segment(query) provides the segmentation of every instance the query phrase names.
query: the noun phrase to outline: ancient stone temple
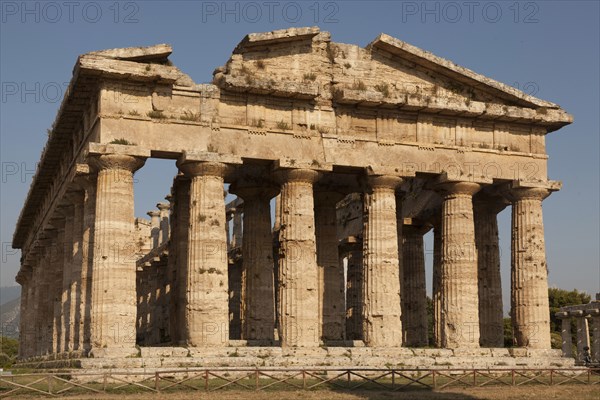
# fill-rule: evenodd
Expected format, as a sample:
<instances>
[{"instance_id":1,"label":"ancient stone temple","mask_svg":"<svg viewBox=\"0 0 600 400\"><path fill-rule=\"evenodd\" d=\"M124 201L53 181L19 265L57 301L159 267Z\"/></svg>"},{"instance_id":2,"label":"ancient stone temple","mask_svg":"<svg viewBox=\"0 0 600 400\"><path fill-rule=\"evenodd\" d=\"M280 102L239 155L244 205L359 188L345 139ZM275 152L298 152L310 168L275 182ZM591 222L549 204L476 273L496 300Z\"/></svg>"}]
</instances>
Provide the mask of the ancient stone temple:
<instances>
[{"instance_id":1,"label":"ancient stone temple","mask_svg":"<svg viewBox=\"0 0 600 400\"><path fill-rule=\"evenodd\" d=\"M97 51L79 56L17 225L12 245L23 252L18 281L22 286L21 358L70 354L74 357L123 357L157 347L194 358L231 348L268 348L275 354L300 348L308 354L337 347L370 354L414 354L405 349L432 346L438 355L461 351L508 355L504 350L497 214L508 206L512 211L511 283L511 309L515 344L530 351L550 349L549 317L542 200L561 186L547 177L546 135L572 122L572 117L555 104L533 97L382 33L366 47L331 42L330 34L313 27L246 35L225 65L216 69L211 84L197 84L169 61L170 45ZM179 172L148 219L134 219L134 175L149 158L175 159ZM434 230L434 276L426 277L423 235ZM428 341L426 283L430 278L433 285L433 342Z\"/></svg>"}]
</instances>

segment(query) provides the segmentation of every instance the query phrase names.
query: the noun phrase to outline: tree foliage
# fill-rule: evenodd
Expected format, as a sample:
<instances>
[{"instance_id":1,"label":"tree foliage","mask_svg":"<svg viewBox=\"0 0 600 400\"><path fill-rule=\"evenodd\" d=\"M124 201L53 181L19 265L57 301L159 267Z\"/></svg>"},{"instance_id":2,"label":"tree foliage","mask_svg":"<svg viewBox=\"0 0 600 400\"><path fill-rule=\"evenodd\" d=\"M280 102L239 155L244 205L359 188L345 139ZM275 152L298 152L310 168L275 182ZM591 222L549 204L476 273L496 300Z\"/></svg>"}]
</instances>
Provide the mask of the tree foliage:
<instances>
[{"instance_id":1,"label":"tree foliage","mask_svg":"<svg viewBox=\"0 0 600 400\"><path fill-rule=\"evenodd\" d=\"M0 336L0 368L7 368L11 366L16 358L18 354L19 343L17 340L3 336Z\"/></svg>"}]
</instances>

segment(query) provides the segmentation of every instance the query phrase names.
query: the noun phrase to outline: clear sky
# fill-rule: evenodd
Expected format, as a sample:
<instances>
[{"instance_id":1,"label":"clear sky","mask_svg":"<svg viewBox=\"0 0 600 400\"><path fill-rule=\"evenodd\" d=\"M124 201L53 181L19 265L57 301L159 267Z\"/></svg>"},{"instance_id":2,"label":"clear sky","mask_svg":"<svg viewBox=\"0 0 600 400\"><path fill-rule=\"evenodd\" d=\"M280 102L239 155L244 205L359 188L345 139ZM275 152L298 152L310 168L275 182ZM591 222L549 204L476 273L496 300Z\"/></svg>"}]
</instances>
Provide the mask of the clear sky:
<instances>
[{"instance_id":1,"label":"clear sky","mask_svg":"<svg viewBox=\"0 0 600 400\"><path fill-rule=\"evenodd\" d=\"M563 181L563 189L543 202L550 285L568 289L576 288L593 294L600 290L599 245L599 86L600 10L598 1L461 1L454 2L390 1L265 1L247 2L137 1L125 2L105 1L42 2L2 1L0 18L1 100L0 130L2 175L1 190L1 221L2 263L0 269L0 286L13 286L20 256L10 248L15 225L46 138L46 129L51 126L78 55L100 49L169 43L175 48L171 60L198 83L209 82L215 67L222 65L245 34L297 26L317 26L332 33L333 41L365 45L383 32L546 100L556 102L576 118L573 124L548 135L549 178ZM143 217L168 192L171 179L176 172L174 161L152 160L137 174L135 214ZM510 208L499 216L506 309L508 298L510 260ZM431 253L431 234L425 243Z\"/></svg>"}]
</instances>

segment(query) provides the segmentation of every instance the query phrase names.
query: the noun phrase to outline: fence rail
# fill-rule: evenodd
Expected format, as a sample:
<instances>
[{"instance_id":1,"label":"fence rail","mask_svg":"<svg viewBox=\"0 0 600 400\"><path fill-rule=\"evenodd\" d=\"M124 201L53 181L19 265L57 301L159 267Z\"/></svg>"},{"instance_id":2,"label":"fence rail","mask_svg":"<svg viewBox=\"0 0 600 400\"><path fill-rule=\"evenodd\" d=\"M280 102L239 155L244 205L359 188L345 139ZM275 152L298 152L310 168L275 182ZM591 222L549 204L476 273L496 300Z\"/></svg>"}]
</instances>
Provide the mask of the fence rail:
<instances>
[{"instance_id":1,"label":"fence rail","mask_svg":"<svg viewBox=\"0 0 600 400\"><path fill-rule=\"evenodd\" d=\"M458 369L328 368L300 368L204 368L164 370L153 372L91 372L71 371L47 373L0 375L0 398L23 394L45 395L50 397L96 393L173 392L186 390L215 391L233 388L257 391L280 390L311 390L325 387L345 390L372 389L396 391L414 388L439 390L451 387L481 387L489 385L503 386L542 385L554 386L565 384L600 385L600 368L540 369Z\"/></svg>"}]
</instances>

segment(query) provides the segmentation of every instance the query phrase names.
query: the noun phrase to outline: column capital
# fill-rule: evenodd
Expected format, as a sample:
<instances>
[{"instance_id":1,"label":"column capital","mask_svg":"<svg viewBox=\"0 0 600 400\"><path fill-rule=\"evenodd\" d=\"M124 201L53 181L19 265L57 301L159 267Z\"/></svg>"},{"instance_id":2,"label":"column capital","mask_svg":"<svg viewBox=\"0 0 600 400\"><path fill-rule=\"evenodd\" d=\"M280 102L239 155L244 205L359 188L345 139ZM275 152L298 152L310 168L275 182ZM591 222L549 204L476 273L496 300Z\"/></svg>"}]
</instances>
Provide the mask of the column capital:
<instances>
[{"instance_id":1,"label":"column capital","mask_svg":"<svg viewBox=\"0 0 600 400\"><path fill-rule=\"evenodd\" d=\"M146 158L142 157L123 154L91 154L88 156L91 167L99 171L104 170L109 170L120 169L129 171L133 173L139 169L144 165Z\"/></svg>"},{"instance_id":2,"label":"column capital","mask_svg":"<svg viewBox=\"0 0 600 400\"><path fill-rule=\"evenodd\" d=\"M150 210L152 211L148 211L146 214L152 218L158 218L160 215L160 211L154 210Z\"/></svg>"},{"instance_id":3,"label":"column capital","mask_svg":"<svg viewBox=\"0 0 600 400\"><path fill-rule=\"evenodd\" d=\"M396 190L405 182L405 178L397 176L389 175L368 175L367 180L368 186L372 189L381 189Z\"/></svg>"},{"instance_id":4,"label":"column capital","mask_svg":"<svg viewBox=\"0 0 600 400\"><path fill-rule=\"evenodd\" d=\"M315 170L302 168L296 169L279 169L274 172L275 179L279 182L282 183L290 182L307 183L313 184L319 177L319 172Z\"/></svg>"},{"instance_id":5,"label":"column capital","mask_svg":"<svg viewBox=\"0 0 600 400\"><path fill-rule=\"evenodd\" d=\"M228 171L229 168L227 164L219 162L205 161L180 161L176 162L178 167L187 177L206 176L211 176L216 177L223 178Z\"/></svg>"},{"instance_id":6,"label":"column capital","mask_svg":"<svg viewBox=\"0 0 600 400\"><path fill-rule=\"evenodd\" d=\"M473 197L473 205L475 210L484 211L488 211L497 214L506 208L511 202L504 196L500 194L495 192L491 193L484 188Z\"/></svg>"},{"instance_id":7,"label":"column capital","mask_svg":"<svg viewBox=\"0 0 600 400\"><path fill-rule=\"evenodd\" d=\"M159 202L156 206L161 212L168 211L169 211L171 206L170 203Z\"/></svg>"},{"instance_id":8,"label":"column capital","mask_svg":"<svg viewBox=\"0 0 600 400\"><path fill-rule=\"evenodd\" d=\"M571 318L571 317L568 312L562 311L561 312L557 312L555 313L555 317L562 320L563 319L567 319Z\"/></svg>"},{"instance_id":9,"label":"column capital","mask_svg":"<svg viewBox=\"0 0 600 400\"><path fill-rule=\"evenodd\" d=\"M532 187L518 187L509 189L506 193L507 198L513 201L523 200L527 199L536 200L543 200L551 194L551 190L546 188Z\"/></svg>"},{"instance_id":10,"label":"column capital","mask_svg":"<svg viewBox=\"0 0 600 400\"><path fill-rule=\"evenodd\" d=\"M445 182L441 182L436 184L434 189L446 195L467 195L472 196L476 193L481 189L481 184L473 182L463 181L449 181Z\"/></svg>"}]
</instances>

